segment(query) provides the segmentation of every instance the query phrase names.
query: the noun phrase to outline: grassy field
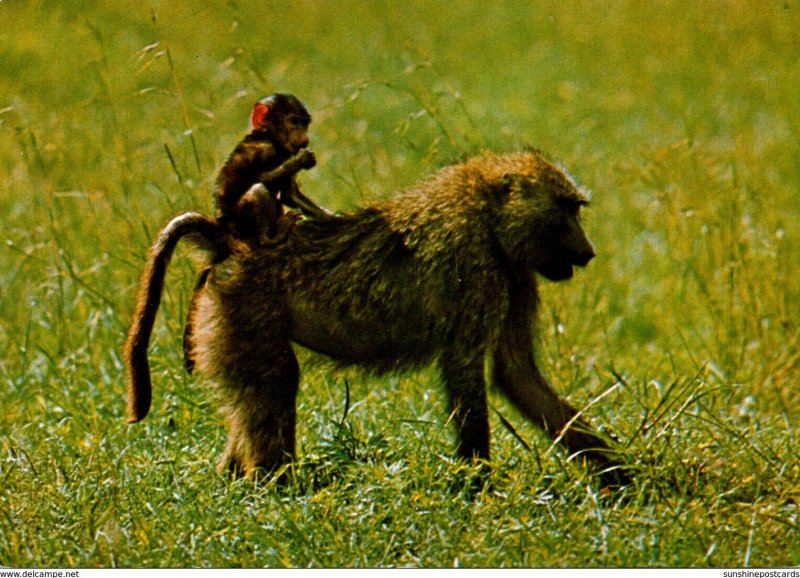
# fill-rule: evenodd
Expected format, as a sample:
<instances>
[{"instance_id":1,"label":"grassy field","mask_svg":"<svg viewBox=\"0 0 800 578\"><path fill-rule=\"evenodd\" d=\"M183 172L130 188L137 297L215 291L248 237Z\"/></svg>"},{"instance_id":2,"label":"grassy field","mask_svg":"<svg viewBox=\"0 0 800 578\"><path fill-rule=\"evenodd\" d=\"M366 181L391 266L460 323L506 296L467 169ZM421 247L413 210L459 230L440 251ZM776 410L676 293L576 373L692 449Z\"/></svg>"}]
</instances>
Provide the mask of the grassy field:
<instances>
[{"instance_id":1,"label":"grassy field","mask_svg":"<svg viewBox=\"0 0 800 578\"><path fill-rule=\"evenodd\" d=\"M0 399L0 566L424 566L660 566L760 566L800 564L800 398L796 387L800 371L800 98L800 3L796 0L756 2L420 2L215 2L162 1L74 2L4 0L0 2ZM142 424L126 425L121 350L146 249L168 217L187 208L210 212L214 173L245 130L252 100L278 89L300 94L313 113L312 144L320 165L301 177L305 192L329 207L344 211L365 199L388 196L449 161L483 149L506 150L530 144L550 152L594 193L585 224L600 254L568 284L542 283L540 363L559 391L581 408L608 392L587 411L596 425L618 432L637 481L622 493L607 493L492 392L494 467L491 484L470 500L457 483L467 467L450 459L452 439L435 371L379 380L310 364L301 378L298 481L285 489L222 478L213 470L225 440L210 386L183 373L179 337L196 266L179 250L170 272L151 354L156 392L152 414ZM345 382L350 384L351 408L344 422Z\"/></svg>"}]
</instances>

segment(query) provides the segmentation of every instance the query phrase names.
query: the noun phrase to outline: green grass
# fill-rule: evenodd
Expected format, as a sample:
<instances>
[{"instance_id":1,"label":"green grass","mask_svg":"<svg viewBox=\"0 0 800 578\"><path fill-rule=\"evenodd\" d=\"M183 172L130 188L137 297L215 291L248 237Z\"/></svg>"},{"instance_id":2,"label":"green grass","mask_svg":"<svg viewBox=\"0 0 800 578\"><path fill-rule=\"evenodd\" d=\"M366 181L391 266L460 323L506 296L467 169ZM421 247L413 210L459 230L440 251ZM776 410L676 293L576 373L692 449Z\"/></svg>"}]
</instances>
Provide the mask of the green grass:
<instances>
[{"instance_id":1,"label":"green grass","mask_svg":"<svg viewBox=\"0 0 800 578\"><path fill-rule=\"evenodd\" d=\"M800 59L800 4L795 0L765 2L402 2L84 2L0 1L0 321L0 566L763 566L800 564L798 420L800 254ZM529 452L493 414L493 482L470 500L457 481L471 472L450 458L451 434L434 371L380 380L311 363L302 377L297 481L284 489L221 478L213 470L225 439L210 387L182 373L179 335L195 268L183 250L173 263L151 353L156 392L153 411L141 425L125 424L123 369L120 354L146 249L168 217L187 208L210 211L214 173L245 129L251 101L278 88L300 94L314 114L311 139L320 164L301 179L310 196L339 211L400 190L444 163L484 148L502 151L530 143L548 151L595 193L585 223L600 255L569 284L542 283L540 363L559 390L580 408L614 388L587 411L598 426L618 432L637 471L635 484L621 494L608 494L493 393L491 402L531 448ZM349 383L352 406L344 422L345 382Z\"/></svg>"}]
</instances>

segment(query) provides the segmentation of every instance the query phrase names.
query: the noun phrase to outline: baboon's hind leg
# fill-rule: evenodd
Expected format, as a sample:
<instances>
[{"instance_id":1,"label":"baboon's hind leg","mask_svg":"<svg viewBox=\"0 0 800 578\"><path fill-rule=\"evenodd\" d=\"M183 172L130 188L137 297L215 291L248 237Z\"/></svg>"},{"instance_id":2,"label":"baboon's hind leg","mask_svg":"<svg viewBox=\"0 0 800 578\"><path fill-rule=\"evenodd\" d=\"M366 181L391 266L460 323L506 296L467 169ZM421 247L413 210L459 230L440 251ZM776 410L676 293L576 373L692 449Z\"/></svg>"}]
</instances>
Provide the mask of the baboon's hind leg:
<instances>
[{"instance_id":1,"label":"baboon's hind leg","mask_svg":"<svg viewBox=\"0 0 800 578\"><path fill-rule=\"evenodd\" d=\"M457 453L460 458L488 460L490 455L490 435L485 382L483 376L483 358L482 354L466 355L455 347L450 351L445 351L440 362L442 378L448 395L449 407L456 429L457 439Z\"/></svg>"},{"instance_id":2,"label":"baboon's hind leg","mask_svg":"<svg viewBox=\"0 0 800 578\"><path fill-rule=\"evenodd\" d=\"M192 374L196 364L196 360L192 352L192 347L194 328L195 323L194 318L198 305L200 294L206 284L211 268L206 268L200 273L193 289L189 304L183 337L184 366L188 374Z\"/></svg>"},{"instance_id":3,"label":"baboon's hind leg","mask_svg":"<svg viewBox=\"0 0 800 578\"><path fill-rule=\"evenodd\" d=\"M299 365L288 341L284 347L276 347L271 357L251 361L251 369L239 367L235 370L237 382L226 384L222 392L227 402L223 409L228 436L225 452L218 466L218 471L229 471L237 475L255 476L261 473L271 473L295 458L296 398L299 381Z\"/></svg>"}]
</instances>

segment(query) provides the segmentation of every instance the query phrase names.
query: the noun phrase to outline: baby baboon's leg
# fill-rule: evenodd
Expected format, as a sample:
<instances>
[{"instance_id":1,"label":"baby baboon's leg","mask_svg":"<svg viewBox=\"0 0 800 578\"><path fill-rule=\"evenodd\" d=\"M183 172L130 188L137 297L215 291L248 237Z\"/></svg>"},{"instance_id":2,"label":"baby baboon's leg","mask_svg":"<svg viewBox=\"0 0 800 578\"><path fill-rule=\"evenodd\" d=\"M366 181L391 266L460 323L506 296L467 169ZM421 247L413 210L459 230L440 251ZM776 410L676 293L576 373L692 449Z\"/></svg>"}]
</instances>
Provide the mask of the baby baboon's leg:
<instances>
[{"instance_id":1,"label":"baby baboon's leg","mask_svg":"<svg viewBox=\"0 0 800 578\"><path fill-rule=\"evenodd\" d=\"M483 356L480 352L473 355L446 349L443 353L440 363L443 382L448 393L449 407L457 433L457 454L464 459L489 459L490 438L485 384L483 374Z\"/></svg>"},{"instance_id":2,"label":"baby baboon's leg","mask_svg":"<svg viewBox=\"0 0 800 578\"><path fill-rule=\"evenodd\" d=\"M295 457L296 397L299 381L299 365L288 341L284 346L276 347L270 356L250 361L249 366L232 368L236 380L223 386L222 397L227 401L223 410L228 434L228 439L225 453L218 466L219 471L228 470L237 475L257 476L259 472L266 473L272 472Z\"/></svg>"},{"instance_id":3,"label":"baby baboon's leg","mask_svg":"<svg viewBox=\"0 0 800 578\"><path fill-rule=\"evenodd\" d=\"M256 234L260 244L269 244L276 236L278 228L278 221L283 213L283 207L272 192L260 183L256 183L243 195L238 204L242 212L246 211L254 215ZM249 205L249 210L244 208Z\"/></svg>"}]
</instances>

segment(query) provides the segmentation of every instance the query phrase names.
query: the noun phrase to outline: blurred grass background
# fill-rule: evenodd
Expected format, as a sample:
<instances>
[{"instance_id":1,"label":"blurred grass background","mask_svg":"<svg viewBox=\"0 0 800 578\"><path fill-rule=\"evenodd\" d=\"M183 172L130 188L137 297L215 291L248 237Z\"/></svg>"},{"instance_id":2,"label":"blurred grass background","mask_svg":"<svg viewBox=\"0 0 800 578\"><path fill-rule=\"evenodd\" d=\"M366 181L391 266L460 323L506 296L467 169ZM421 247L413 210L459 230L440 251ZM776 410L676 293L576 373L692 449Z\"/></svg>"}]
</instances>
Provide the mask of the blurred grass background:
<instances>
[{"instance_id":1,"label":"blurred grass background","mask_svg":"<svg viewBox=\"0 0 800 578\"><path fill-rule=\"evenodd\" d=\"M4 0L0 2L0 323L0 566L764 566L800 564L798 432L798 229L800 181L800 2L788 1L402 2L74 2ZM169 216L189 208L210 212L215 172L246 130L251 102L278 89L300 95L314 115L310 136L320 164L301 178L305 192L336 211L403 189L437 167L483 149L506 150L530 144L550 152L595 194L585 223L600 255L569 284L543 284L540 360L555 386L580 407L616 388L587 412L602 427L618 432L638 472L636 484L622 495L604 494L497 396L491 401L533 449L528 452L493 415L494 482L471 501L456 487L464 467L450 460L450 432L433 371L381 381L310 366L301 384L299 482L289 490L225 480L213 471L225 441L210 389L182 373L179 336L195 268L181 251L172 266L151 352L156 394L153 414L131 428L124 423L124 382L120 354L146 249ZM344 378L355 402L343 424Z\"/></svg>"}]
</instances>

